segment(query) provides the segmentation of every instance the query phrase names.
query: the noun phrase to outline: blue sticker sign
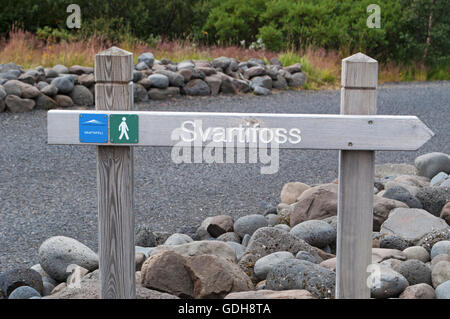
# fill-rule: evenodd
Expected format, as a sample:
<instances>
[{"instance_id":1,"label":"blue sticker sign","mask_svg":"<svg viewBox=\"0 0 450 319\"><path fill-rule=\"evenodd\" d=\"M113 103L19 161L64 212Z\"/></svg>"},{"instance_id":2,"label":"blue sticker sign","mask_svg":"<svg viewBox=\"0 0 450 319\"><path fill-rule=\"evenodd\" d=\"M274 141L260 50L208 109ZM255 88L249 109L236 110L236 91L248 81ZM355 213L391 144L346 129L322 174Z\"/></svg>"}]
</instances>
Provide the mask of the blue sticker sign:
<instances>
[{"instance_id":1,"label":"blue sticker sign","mask_svg":"<svg viewBox=\"0 0 450 319\"><path fill-rule=\"evenodd\" d=\"M108 114L79 114L79 139L81 143L108 143Z\"/></svg>"}]
</instances>

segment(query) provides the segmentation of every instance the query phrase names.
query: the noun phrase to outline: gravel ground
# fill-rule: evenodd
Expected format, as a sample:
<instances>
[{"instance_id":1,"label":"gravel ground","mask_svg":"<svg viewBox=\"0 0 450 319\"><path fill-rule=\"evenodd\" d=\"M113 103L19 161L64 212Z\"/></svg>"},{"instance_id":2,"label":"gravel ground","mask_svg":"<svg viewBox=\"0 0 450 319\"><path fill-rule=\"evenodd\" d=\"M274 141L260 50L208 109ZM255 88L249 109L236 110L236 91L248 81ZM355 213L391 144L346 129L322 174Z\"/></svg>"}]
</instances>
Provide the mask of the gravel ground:
<instances>
[{"instance_id":1,"label":"gravel ground","mask_svg":"<svg viewBox=\"0 0 450 319\"><path fill-rule=\"evenodd\" d=\"M74 237L97 251L96 180L96 154L94 146L47 146L46 141L46 111L35 111L22 114L0 113L0 120L2 132L0 158L0 272L20 265L30 266L38 261L37 254L40 243L50 236L63 235ZM329 182L337 177L337 151L302 151L280 150L280 171L273 175L260 175L260 164L187 164L175 165L171 161L169 148L135 148L135 180L136 224L147 223L153 225L155 230L192 232L205 217L220 214L230 214L236 217L252 213L262 212L278 203L281 186L287 181L301 181L307 183ZM415 156L434 151L450 153L450 82L395 84L380 87L378 97L378 114L405 115L417 115L436 133L435 137L417 152L377 152L377 163L413 163ZM324 113L335 114L339 112L340 91L321 91L317 92L289 91L266 97L247 96L225 96L202 98L183 98L167 102L152 102L146 105L137 105L137 109L146 110L290 113Z\"/></svg>"}]
</instances>

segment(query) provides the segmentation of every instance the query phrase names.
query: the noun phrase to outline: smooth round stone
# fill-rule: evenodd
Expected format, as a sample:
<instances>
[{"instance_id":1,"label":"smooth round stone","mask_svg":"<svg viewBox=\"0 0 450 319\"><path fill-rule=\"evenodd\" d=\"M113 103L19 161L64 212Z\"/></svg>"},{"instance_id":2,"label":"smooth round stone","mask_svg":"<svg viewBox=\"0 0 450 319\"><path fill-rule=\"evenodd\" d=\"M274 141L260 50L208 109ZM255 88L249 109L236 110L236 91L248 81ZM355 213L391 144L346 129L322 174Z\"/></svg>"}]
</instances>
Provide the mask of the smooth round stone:
<instances>
[{"instance_id":1,"label":"smooth round stone","mask_svg":"<svg viewBox=\"0 0 450 319\"><path fill-rule=\"evenodd\" d=\"M432 178L440 172L450 173L450 159L449 155L442 153L436 152L428 153L420 156L415 159L415 165L418 170L418 175L427 177Z\"/></svg>"},{"instance_id":2,"label":"smooth round stone","mask_svg":"<svg viewBox=\"0 0 450 319\"><path fill-rule=\"evenodd\" d=\"M257 229L268 226L268 222L264 216L256 214L252 214L254 215L250 215L244 216L236 220L233 228L236 233L242 238L247 234L251 236Z\"/></svg>"},{"instance_id":3,"label":"smooth round stone","mask_svg":"<svg viewBox=\"0 0 450 319\"><path fill-rule=\"evenodd\" d=\"M430 285L422 283L423 284L412 285L406 288L403 293L398 297L401 299L435 299L436 297L434 289Z\"/></svg>"},{"instance_id":4,"label":"smooth round stone","mask_svg":"<svg viewBox=\"0 0 450 319\"><path fill-rule=\"evenodd\" d=\"M431 262L431 268L432 268L438 263L441 261L446 261L450 262L450 254L441 254L434 257Z\"/></svg>"},{"instance_id":5,"label":"smooth round stone","mask_svg":"<svg viewBox=\"0 0 450 319\"><path fill-rule=\"evenodd\" d=\"M450 254L450 241L444 240L446 241L441 241L434 244L431 250L431 259L440 254Z\"/></svg>"},{"instance_id":6,"label":"smooth round stone","mask_svg":"<svg viewBox=\"0 0 450 319\"><path fill-rule=\"evenodd\" d=\"M256 261L254 268L254 273L257 278L261 280L264 280L271 269L277 264L285 260L291 259L295 258L293 254L289 252L277 252L270 254L261 258Z\"/></svg>"},{"instance_id":7,"label":"smooth round stone","mask_svg":"<svg viewBox=\"0 0 450 319\"><path fill-rule=\"evenodd\" d=\"M34 288L27 286L21 286L17 288L10 294L8 299L28 299L32 297L41 297L41 296L38 291L37 292Z\"/></svg>"},{"instance_id":8,"label":"smooth round stone","mask_svg":"<svg viewBox=\"0 0 450 319\"><path fill-rule=\"evenodd\" d=\"M425 263L429 261L430 261L430 255L426 249L420 246L412 246L414 247L409 247L403 250L403 251L406 255L408 260L412 259L416 259L421 261Z\"/></svg>"},{"instance_id":9,"label":"smooth round stone","mask_svg":"<svg viewBox=\"0 0 450 319\"><path fill-rule=\"evenodd\" d=\"M55 65L52 69L58 74L67 74L69 73L69 69L66 66L58 64L59 65Z\"/></svg>"},{"instance_id":10,"label":"smooth round stone","mask_svg":"<svg viewBox=\"0 0 450 319\"><path fill-rule=\"evenodd\" d=\"M185 61L178 63L177 68L178 71L184 69L191 69L195 67L195 66L192 62L188 61Z\"/></svg>"},{"instance_id":11,"label":"smooth round stone","mask_svg":"<svg viewBox=\"0 0 450 319\"><path fill-rule=\"evenodd\" d=\"M369 275L367 283L370 285L371 293L371 297L379 299L396 297L400 294L409 286L407 279L399 273L388 267L374 264L376 271L374 271Z\"/></svg>"},{"instance_id":12,"label":"smooth round stone","mask_svg":"<svg viewBox=\"0 0 450 319\"><path fill-rule=\"evenodd\" d=\"M154 55L150 52L144 52L146 53L142 53L138 58L138 62L140 63L142 62L144 63L149 67L151 68L153 65L155 58L154 60Z\"/></svg>"},{"instance_id":13,"label":"smooth round stone","mask_svg":"<svg viewBox=\"0 0 450 319\"><path fill-rule=\"evenodd\" d=\"M396 267L396 271L405 277L410 285L414 285L424 283L431 285L431 269L424 263L416 259L411 259L401 263Z\"/></svg>"},{"instance_id":14,"label":"smooth round stone","mask_svg":"<svg viewBox=\"0 0 450 319\"><path fill-rule=\"evenodd\" d=\"M450 281L450 262L446 261L441 261L439 262L433 266L432 275L432 283L435 288L441 284L447 281Z\"/></svg>"},{"instance_id":15,"label":"smooth round stone","mask_svg":"<svg viewBox=\"0 0 450 319\"><path fill-rule=\"evenodd\" d=\"M51 84L57 87L59 93L64 94L69 94L73 89L75 85L75 77L72 75L67 75L59 77L58 77L52 80Z\"/></svg>"},{"instance_id":16,"label":"smooth round stone","mask_svg":"<svg viewBox=\"0 0 450 319\"><path fill-rule=\"evenodd\" d=\"M169 85L169 80L167 76L160 74L153 74L148 77L148 78L152 83L152 87L163 89L167 88Z\"/></svg>"},{"instance_id":17,"label":"smooth round stone","mask_svg":"<svg viewBox=\"0 0 450 319\"><path fill-rule=\"evenodd\" d=\"M450 299L450 280L439 285L435 290L436 298L439 299Z\"/></svg>"},{"instance_id":18,"label":"smooth round stone","mask_svg":"<svg viewBox=\"0 0 450 319\"><path fill-rule=\"evenodd\" d=\"M316 247L322 248L327 246L335 242L337 234L335 229L331 225L326 222L322 220L308 220L310 221L305 221L297 225L291 229L290 234L305 241L309 244Z\"/></svg>"},{"instance_id":19,"label":"smooth round stone","mask_svg":"<svg viewBox=\"0 0 450 319\"><path fill-rule=\"evenodd\" d=\"M178 245L185 244L191 242L193 242L193 239L189 236L185 234L176 233L172 235L165 241L164 245Z\"/></svg>"}]
</instances>

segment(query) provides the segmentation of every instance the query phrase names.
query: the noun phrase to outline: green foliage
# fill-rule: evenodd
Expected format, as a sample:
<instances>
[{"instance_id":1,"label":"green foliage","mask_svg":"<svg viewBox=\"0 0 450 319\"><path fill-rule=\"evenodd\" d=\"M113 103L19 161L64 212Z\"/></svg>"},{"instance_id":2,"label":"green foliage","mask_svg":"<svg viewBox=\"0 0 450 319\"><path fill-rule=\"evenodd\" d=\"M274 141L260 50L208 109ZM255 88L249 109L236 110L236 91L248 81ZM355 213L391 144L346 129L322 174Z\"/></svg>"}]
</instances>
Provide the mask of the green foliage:
<instances>
[{"instance_id":1,"label":"green foliage","mask_svg":"<svg viewBox=\"0 0 450 319\"><path fill-rule=\"evenodd\" d=\"M3 0L0 15L0 34L7 34L13 25L35 33L41 38L51 41L78 39L95 34L110 42L130 42L142 41L154 45L165 39L187 40L199 44L240 45L244 40L247 47L252 43L263 43L265 48L274 51L306 49L311 46L337 51L344 56L361 50L383 62L391 60L408 64L419 62L429 65L440 65L436 69L445 70L450 63L450 7L447 0L376 0L381 9L381 29L368 28L366 22L371 12L367 12L367 8L374 0L174 0L77 0L82 16L82 29L67 29L66 20L69 14L66 9L74 0ZM429 29L430 16L432 24Z\"/></svg>"}]
</instances>

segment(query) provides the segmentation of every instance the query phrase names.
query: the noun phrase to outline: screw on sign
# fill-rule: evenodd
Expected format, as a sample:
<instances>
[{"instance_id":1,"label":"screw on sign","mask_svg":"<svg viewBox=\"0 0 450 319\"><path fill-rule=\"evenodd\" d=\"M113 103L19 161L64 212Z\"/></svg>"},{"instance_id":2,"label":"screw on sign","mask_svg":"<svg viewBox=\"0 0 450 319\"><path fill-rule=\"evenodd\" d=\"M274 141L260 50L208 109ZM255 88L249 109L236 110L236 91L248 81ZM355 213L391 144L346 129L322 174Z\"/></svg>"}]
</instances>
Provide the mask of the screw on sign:
<instances>
[{"instance_id":1,"label":"screw on sign","mask_svg":"<svg viewBox=\"0 0 450 319\"><path fill-rule=\"evenodd\" d=\"M80 114L99 114L109 116L110 143L98 142L98 161L97 165L99 214L100 298L136 298L135 285L133 163L133 146L174 146L177 142L171 139L171 133L181 127L187 121L201 120L205 128L218 127L225 129L238 129L250 121L261 123L261 128L282 128L288 131L297 127L302 133L301 143L280 143L279 148L296 149L332 149L340 151L339 163L338 220L336 298L370 298L370 290L367 285L368 267L371 263L373 206L374 161L375 151L396 150L417 150L435 134L415 116L376 116L376 93L378 74L378 62L360 52L342 61L341 115L293 114L162 112L132 112L132 54L114 47L96 55L95 63L96 89L96 110L91 112L52 110L48 112L48 144L89 145L80 139L80 127L76 124ZM206 141L201 140L200 145L208 148Z\"/></svg>"}]
</instances>

